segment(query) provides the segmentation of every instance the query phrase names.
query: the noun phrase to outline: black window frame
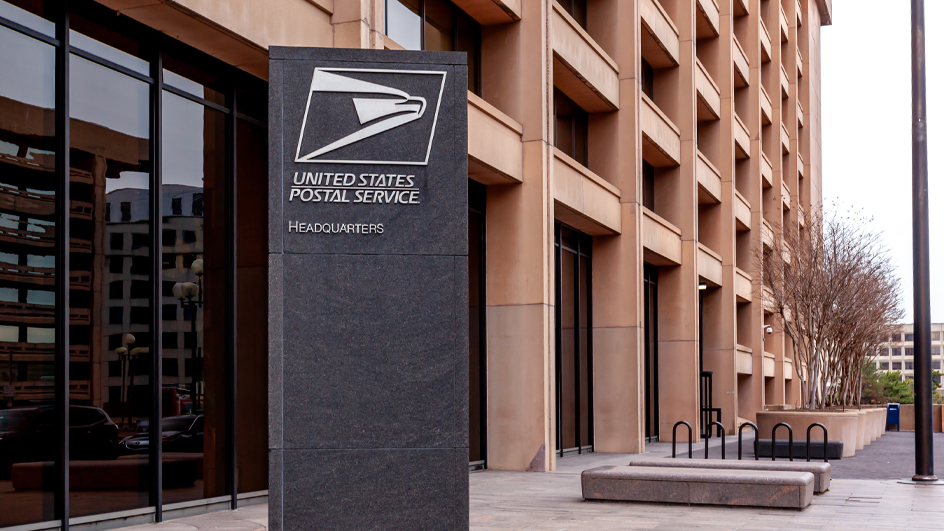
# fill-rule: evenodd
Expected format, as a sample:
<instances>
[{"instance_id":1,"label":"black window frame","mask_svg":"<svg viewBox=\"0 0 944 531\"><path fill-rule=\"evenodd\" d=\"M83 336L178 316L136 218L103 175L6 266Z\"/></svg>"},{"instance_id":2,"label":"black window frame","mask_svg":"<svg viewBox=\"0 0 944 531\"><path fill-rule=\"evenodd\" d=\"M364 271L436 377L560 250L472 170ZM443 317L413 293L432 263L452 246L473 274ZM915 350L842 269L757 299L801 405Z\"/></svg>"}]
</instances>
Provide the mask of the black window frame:
<instances>
[{"instance_id":1,"label":"black window frame","mask_svg":"<svg viewBox=\"0 0 944 531\"><path fill-rule=\"evenodd\" d=\"M147 83L151 97L149 136L151 140L150 190L159 189L161 184L161 104L164 91L224 113L226 117L225 173L226 265L227 302L225 306L225 348L224 417L226 440L225 457L225 490L231 509L237 509L236 448L238 437L235 421L236 397L235 287L236 269L236 234L235 230L236 180L235 153L237 123L247 123L266 131L265 120L240 112L240 96L246 94L267 94L267 82L240 70L108 7L88 0L57 2L46 0L43 17L55 24L55 37L0 17L0 26L53 46L56 54L55 78L56 202L56 280L55 412L58 452L54 460L54 519L41 524L56 524L61 531L70 530L69 442L70 382L70 248L62 242L69 242L71 201L70 164L69 65L72 57L78 57ZM69 42L72 17L86 20L131 39L140 47L140 56L149 63L150 73L146 75L74 46ZM146 207L150 213L147 223L152 251L148 272L151 278L150 332L136 333L139 345L148 345L151 353L160 352L162 292L160 250L163 221L160 193L151 194ZM221 105L163 83L163 60L172 57L184 57L196 68L214 72L220 80L225 100ZM162 456L160 422L151 422L148 485L149 507L153 509L153 522L163 522ZM161 418L163 369L160 355L147 355L137 362L147 364L152 376L146 392L151 393L151 419ZM121 232L122 248L111 248L109 270L114 274L123 274L123 251L124 236ZM118 205L121 221L130 222L133 216L131 203ZM111 334L107 336L108 351L120 347L123 334ZM82 517L86 523L110 519L108 512ZM11 5L19 7L17 0L11 0ZM111 219L115 218L110 211L106 215ZM131 274L137 270L132 263Z\"/></svg>"}]
</instances>

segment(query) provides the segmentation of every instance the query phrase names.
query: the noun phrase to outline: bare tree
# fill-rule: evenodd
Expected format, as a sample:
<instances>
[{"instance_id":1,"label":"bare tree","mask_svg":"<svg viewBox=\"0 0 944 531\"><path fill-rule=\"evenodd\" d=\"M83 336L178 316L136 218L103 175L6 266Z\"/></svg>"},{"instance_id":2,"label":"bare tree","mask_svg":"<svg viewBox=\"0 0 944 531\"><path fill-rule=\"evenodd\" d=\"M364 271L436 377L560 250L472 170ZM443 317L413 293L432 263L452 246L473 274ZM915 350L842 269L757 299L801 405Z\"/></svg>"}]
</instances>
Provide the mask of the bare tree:
<instances>
[{"instance_id":1,"label":"bare tree","mask_svg":"<svg viewBox=\"0 0 944 531\"><path fill-rule=\"evenodd\" d=\"M775 230L773 247L755 255L756 269L762 272L762 297L767 308L775 314L794 347L794 366L801 388L801 401L804 408L858 405L861 399L862 373L866 363L873 359L881 343L887 340L895 323L903 317L899 280L895 275L880 234L869 230L870 220L857 213L824 215L820 212L810 210L800 224L788 224Z\"/></svg>"}]
</instances>

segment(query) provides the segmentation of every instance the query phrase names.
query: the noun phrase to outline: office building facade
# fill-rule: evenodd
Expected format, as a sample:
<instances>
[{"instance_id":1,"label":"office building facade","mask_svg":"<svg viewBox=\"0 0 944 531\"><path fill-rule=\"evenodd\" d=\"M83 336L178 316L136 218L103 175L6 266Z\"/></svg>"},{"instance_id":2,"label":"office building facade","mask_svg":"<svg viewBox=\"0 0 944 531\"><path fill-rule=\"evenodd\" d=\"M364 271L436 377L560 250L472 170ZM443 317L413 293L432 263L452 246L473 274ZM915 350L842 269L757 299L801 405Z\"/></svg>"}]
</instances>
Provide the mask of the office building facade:
<instances>
[{"instance_id":1,"label":"office building facade","mask_svg":"<svg viewBox=\"0 0 944 531\"><path fill-rule=\"evenodd\" d=\"M820 28L831 23L831 0L266 0L86 1L0 0L0 349L0 431L0 528L45 529L142 522L265 499L267 484L268 296L267 48L285 46L466 51L468 57L470 468L548 471L573 452L644 452L647 441L669 440L673 423L685 419L698 433L709 417L730 428L769 405L796 404L798 393L790 349L765 303L754 260L784 224L798 224L821 203Z\"/></svg>"}]
</instances>

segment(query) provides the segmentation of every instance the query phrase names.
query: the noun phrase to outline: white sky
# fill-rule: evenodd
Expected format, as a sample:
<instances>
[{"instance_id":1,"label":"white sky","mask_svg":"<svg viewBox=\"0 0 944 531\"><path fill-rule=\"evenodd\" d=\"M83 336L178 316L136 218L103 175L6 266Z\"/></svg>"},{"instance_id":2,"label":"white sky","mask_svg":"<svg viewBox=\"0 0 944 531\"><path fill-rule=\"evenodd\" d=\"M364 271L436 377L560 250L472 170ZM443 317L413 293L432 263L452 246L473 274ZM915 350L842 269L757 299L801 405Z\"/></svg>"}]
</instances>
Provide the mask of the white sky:
<instances>
[{"instance_id":1,"label":"white sky","mask_svg":"<svg viewBox=\"0 0 944 531\"><path fill-rule=\"evenodd\" d=\"M883 231L901 280L907 323L913 320L911 201L911 125L910 0L833 0L833 25L822 29L823 194L826 207L834 200L843 208L862 209L866 215L873 216L876 229ZM926 0L926 35L929 148L929 177L932 322L944 322L944 181L941 173L944 168L944 13L944 0Z\"/></svg>"}]
</instances>

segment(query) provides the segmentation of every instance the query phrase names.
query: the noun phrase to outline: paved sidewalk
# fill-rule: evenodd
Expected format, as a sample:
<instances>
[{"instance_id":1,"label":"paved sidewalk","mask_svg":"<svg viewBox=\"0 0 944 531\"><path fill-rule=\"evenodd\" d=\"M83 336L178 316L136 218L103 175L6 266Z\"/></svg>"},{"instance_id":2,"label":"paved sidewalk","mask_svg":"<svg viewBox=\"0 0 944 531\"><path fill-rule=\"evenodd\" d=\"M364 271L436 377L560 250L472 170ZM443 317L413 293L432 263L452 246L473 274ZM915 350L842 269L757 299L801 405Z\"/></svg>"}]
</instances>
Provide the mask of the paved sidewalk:
<instances>
[{"instance_id":1,"label":"paved sidewalk","mask_svg":"<svg viewBox=\"0 0 944 531\"><path fill-rule=\"evenodd\" d=\"M803 511L627 503L587 502L580 497L580 471L597 466L625 464L632 460L666 458L671 452L670 443L651 443L646 454L588 454L558 460L558 470L548 473L485 471L470 474L470 527L474 530L606 530L629 529L680 530L694 529L751 531L756 530L799 530L944 529L944 486L916 486L899 484L893 480L834 479L827 493L815 496L811 506ZM240 509L128 528L140 531L264 531L267 524L267 505L256 505ZM872 443L875 451L860 455L862 461L849 469L858 473L874 458L875 474L893 474L913 466L905 447L913 442L913 434L887 436L885 444ZM720 439L710 441L710 454L720 453ZM736 458L736 445L732 454L729 438L728 457ZM704 445L696 445L696 454L703 455ZM935 446L940 444L936 433Z\"/></svg>"}]
</instances>

